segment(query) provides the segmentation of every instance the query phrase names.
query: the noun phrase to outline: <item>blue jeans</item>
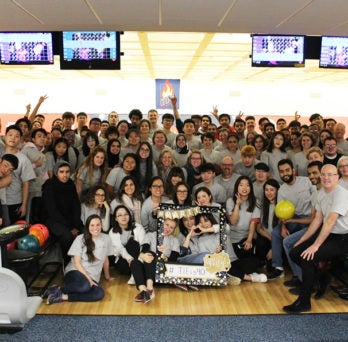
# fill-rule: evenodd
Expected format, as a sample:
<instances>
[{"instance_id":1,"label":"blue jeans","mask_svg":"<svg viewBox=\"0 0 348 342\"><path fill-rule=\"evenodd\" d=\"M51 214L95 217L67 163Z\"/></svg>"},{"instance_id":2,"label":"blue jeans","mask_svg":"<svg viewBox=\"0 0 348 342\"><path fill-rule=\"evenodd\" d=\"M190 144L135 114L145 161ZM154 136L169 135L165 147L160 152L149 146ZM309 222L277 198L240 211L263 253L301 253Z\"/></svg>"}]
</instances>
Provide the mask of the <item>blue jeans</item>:
<instances>
[{"instance_id":1,"label":"blue jeans","mask_svg":"<svg viewBox=\"0 0 348 342\"><path fill-rule=\"evenodd\" d=\"M87 278L80 272L76 270L68 272L65 276L65 287L61 289L63 293L68 295L68 302L90 302L97 301L101 300L104 296L104 290L100 285L91 287L89 282Z\"/></svg>"},{"instance_id":2,"label":"blue jeans","mask_svg":"<svg viewBox=\"0 0 348 342\"><path fill-rule=\"evenodd\" d=\"M287 237L283 240L283 245L285 253L294 276L298 277L299 280L302 281L302 271L299 265L296 264L290 257L290 252L293 248L294 244L302 237L307 230L307 228L305 228L292 234Z\"/></svg>"},{"instance_id":3,"label":"blue jeans","mask_svg":"<svg viewBox=\"0 0 348 342\"><path fill-rule=\"evenodd\" d=\"M203 265L204 263L204 258L207 254L211 254L207 252L201 252L203 253L191 254L181 257L179 257L177 261L181 263L194 264L199 264Z\"/></svg>"},{"instance_id":4,"label":"blue jeans","mask_svg":"<svg viewBox=\"0 0 348 342\"><path fill-rule=\"evenodd\" d=\"M272 263L273 267L283 267L283 238L281 235L281 223L279 223L273 230L271 235L272 249ZM292 234L303 229L308 227L308 225L306 224L294 223L287 223L286 226L290 234ZM294 218L302 218L307 216L303 216L295 215Z\"/></svg>"}]
</instances>

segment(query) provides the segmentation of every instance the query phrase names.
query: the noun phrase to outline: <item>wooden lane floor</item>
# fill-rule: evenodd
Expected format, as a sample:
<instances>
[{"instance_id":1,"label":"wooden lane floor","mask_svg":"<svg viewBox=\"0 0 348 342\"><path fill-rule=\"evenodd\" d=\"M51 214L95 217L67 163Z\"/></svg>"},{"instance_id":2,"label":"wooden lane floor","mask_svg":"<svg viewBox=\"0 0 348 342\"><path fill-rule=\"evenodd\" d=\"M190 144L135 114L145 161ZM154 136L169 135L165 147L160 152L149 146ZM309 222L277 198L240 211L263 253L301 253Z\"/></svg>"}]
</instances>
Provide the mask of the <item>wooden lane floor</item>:
<instances>
[{"instance_id":1,"label":"wooden lane floor","mask_svg":"<svg viewBox=\"0 0 348 342\"><path fill-rule=\"evenodd\" d=\"M134 302L134 297L138 292L135 286L126 284L129 277L121 275L115 275L116 279L110 282L102 281L106 294L102 301L90 303L74 302L67 302L48 305L44 301L37 313L42 314L110 315L221 315L266 314L283 314L282 307L293 302L297 297L289 293L287 288L283 285L284 277L267 283L256 283L244 282L238 286L210 287L202 286L199 291L190 290L186 292L172 285L156 285L155 290L156 297L147 304ZM312 313L334 313L343 312L348 313L348 302L339 298L330 288L323 298L319 300L312 299ZM61 282L61 275L57 282Z\"/></svg>"}]
</instances>

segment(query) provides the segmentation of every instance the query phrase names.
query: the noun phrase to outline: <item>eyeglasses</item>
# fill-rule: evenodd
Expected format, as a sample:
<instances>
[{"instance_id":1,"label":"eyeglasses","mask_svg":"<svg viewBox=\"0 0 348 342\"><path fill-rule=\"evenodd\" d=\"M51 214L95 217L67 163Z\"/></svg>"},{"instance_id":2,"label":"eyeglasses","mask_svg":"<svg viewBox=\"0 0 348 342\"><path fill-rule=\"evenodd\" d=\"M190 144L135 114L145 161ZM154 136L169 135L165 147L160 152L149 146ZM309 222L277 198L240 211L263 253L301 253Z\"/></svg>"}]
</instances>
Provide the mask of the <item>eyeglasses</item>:
<instances>
[{"instance_id":1,"label":"eyeglasses","mask_svg":"<svg viewBox=\"0 0 348 342\"><path fill-rule=\"evenodd\" d=\"M153 188L159 189L165 187L162 185L152 185Z\"/></svg>"},{"instance_id":2,"label":"eyeglasses","mask_svg":"<svg viewBox=\"0 0 348 342\"><path fill-rule=\"evenodd\" d=\"M329 144L325 145L325 147L332 148L338 146L335 144Z\"/></svg>"},{"instance_id":3,"label":"eyeglasses","mask_svg":"<svg viewBox=\"0 0 348 342\"><path fill-rule=\"evenodd\" d=\"M140 148L140 151L147 152L151 151L149 150L151 149L144 148Z\"/></svg>"},{"instance_id":4,"label":"eyeglasses","mask_svg":"<svg viewBox=\"0 0 348 342\"><path fill-rule=\"evenodd\" d=\"M338 174L334 174L330 173L324 174L322 172L321 177L323 178L328 177L332 177L337 175Z\"/></svg>"},{"instance_id":5,"label":"eyeglasses","mask_svg":"<svg viewBox=\"0 0 348 342\"><path fill-rule=\"evenodd\" d=\"M105 197L105 194L97 193L95 193L95 196L101 197Z\"/></svg>"}]
</instances>

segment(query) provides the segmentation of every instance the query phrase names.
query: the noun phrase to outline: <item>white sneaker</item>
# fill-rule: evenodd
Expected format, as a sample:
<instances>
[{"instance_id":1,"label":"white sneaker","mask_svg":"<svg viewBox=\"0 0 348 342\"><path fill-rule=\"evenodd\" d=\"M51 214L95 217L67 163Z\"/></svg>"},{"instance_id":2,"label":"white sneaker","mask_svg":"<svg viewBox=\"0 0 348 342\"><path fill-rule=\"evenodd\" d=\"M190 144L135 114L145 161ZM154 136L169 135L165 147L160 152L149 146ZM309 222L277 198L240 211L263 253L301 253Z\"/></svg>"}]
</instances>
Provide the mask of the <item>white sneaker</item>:
<instances>
[{"instance_id":1,"label":"white sneaker","mask_svg":"<svg viewBox=\"0 0 348 342\"><path fill-rule=\"evenodd\" d=\"M255 273L250 274L249 275L251 278L252 282L267 282L267 277L266 275L262 273L261 274Z\"/></svg>"},{"instance_id":2,"label":"white sneaker","mask_svg":"<svg viewBox=\"0 0 348 342\"><path fill-rule=\"evenodd\" d=\"M132 274L127 283L129 285L135 285L135 281L133 276Z\"/></svg>"},{"instance_id":3,"label":"white sneaker","mask_svg":"<svg viewBox=\"0 0 348 342\"><path fill-rule=\"evenodd\" d=\"M228 275L227 278L227 284L230 285L240 285L241 281L241 279L237 277L230 275Z\"/></svg>"}]
</instances>

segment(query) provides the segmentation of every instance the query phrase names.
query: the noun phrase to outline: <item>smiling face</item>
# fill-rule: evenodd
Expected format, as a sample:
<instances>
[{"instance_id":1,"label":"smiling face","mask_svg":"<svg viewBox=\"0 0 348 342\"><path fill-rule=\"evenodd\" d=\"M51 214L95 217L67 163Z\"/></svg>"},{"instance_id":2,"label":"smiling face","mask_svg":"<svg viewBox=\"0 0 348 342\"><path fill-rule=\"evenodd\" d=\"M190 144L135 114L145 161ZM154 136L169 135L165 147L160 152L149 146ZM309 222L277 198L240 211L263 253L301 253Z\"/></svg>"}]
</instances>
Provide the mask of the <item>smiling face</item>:
<instances>
[{"instance_id":1,"label":"smiling face","mask_svg":"<svg viewBox=\"0 0 348 342\"><path fill-rule=\"evenodd\" d=\"M247 197L250 193L251 190L249 181L245 179L242 179L238 185L238 193L242 196Z\"/></svg>"},{"instance_id":2,"label":"smiling face","mask_svg":"<svg viewBox=\"0 0 348 342\"><path fill-rule=\"evenodd\" d=\"M164 168L167 168L171 166L173 160L172 157L171 152L166 152L164 153L163 154L163 155L161 159L162 164Z\"/></svg>"},{"instance_id":3,"label":"smiling face","mask_svg":"<svg viewBox=\"0 0 348 342\"><path fill-rule=\"evenodd\" d=\"M134 180L129 179L127 180L126 181L124 187L124 193L130 197L132 197L135 191L135 185L133 181Z\"/></svg>"},{"instance_id":4,"label":"smiling face","mask_svg":"<svg viewBox=\"0 0 348 342\"><path fill-rule=\"evenodd\" d=\"M121 149L121 146L119 142L118 141L114 141L111 145L110 148L110 152L115 155L119 154Z\"/></svg>"},{"instance_id":5,"label":"smiling face","mask_svg":"<svg viewBox=\"0 0 348 342\"><path fill-rule=\"evenodd\" d=\"M176 190L176 196L179 203L180 204L184 204L188 196L188 190L186 186L182 184L178 186Z\"/></svg>"},{"instance_id":6,"label":"smiling face","mask_svg":"<svg viewBox=\"0 0 348 342\"><path fill-rule=\"evenodd\" d=\"M128 156L128 157L125 158L122 165L123 169L126 173L129 173L136 169L136 162L133 157Z\"/></svg>"},{"instance_id":7,"label":"smiling face","mask_svg":"<svg viewBox=\"0 0 348 342\"><path fill-rule=\"evenodd\" d=\"M184 217L182 220L184 227L189 231L191 230L195 223L195 217L193 216L189 216L191 217Z\"/></svg>"},{"instance_id":8,"label":"smiling face","mask_svg":"<svg viewBox=\"0 0 348 342\"><path fill-rule=\"evenodd\" d=\"M267 184L265 187L265 196L269 201L271 203L275 203L277 198L277 188L272 186L272 185Z\"/></svg>"},{"instance_id":9,"label":"smiling face","mask_svg":"<svg viewBox=\"0 0 348 342\"><path fill-rule=\"evenodd\" d=\"M196 202L201 206L208 206L210 205L212 200L212 196L208 194L208 193L203 190L202 190L198 192L196 196Z\"/></svg>"},{"instance_id":10,"label":"smiling face","mask_svg":"<svg viewBox=\"0 0 348 342\"><path fill-rule=\"evenodd\" d=\"M101 207L105 200L105 191L102 189L97 189L94 195L94 199L95 203L98 207Z\"/></svg>"},{"instance_id":11,"label":"smiling face","mask_svg":"<svg viewBox=\"0 0 348 342\"><path fill-rule=\"evenodd\" d=\"M88 229L90 234L91 234L92 238L95 238L99 236L101 232L102 228L102 223L100 218L94 218L90 221Z\"/></svg>"},{"instance_id":12,"label":"smiling face","mask_svg":"<svg viewBox=\"0 0 348 342\"><path fill-rule=\"evenodd\" d=\"M93 162L95 167L101 167L103 165L105 158L105 154L102 152L97 152L95 156L94 157Z\"/></svg>"},{"instance_id":13,"label":"smiling face","mask_svg":"<svg viewBox=\"0 0 348 342\"><path fill-rule=\"evenodd\" d=\"M162 147L164 146L166 142L166 138L164 134L160 132L159 132L155 134L153 139L154 143L155 146L158 147Z\"/></svg>"},{"instance_id":14,"label":"smiling face","mask_svg":"<svg viewBox=\"0 0 348 342\"><path fill-rule=\"evenodd\" d=\"M15 129L11 129L5 134L4 139L6 146L13 148L17 148L20 143L20 141L21 137L19 132Z\"/></svg>"},{"instance_id":15,"label":"smiling face","mask_svg":"<svg viewBox=\"0 0 348 342\"><path fill-rule=\"evenodd\" d=\"M164 236L167 236L172 235L176 227L176 221L168 219L164 221L163 228L163 232Z\"/></svg>"}]
</instances>

